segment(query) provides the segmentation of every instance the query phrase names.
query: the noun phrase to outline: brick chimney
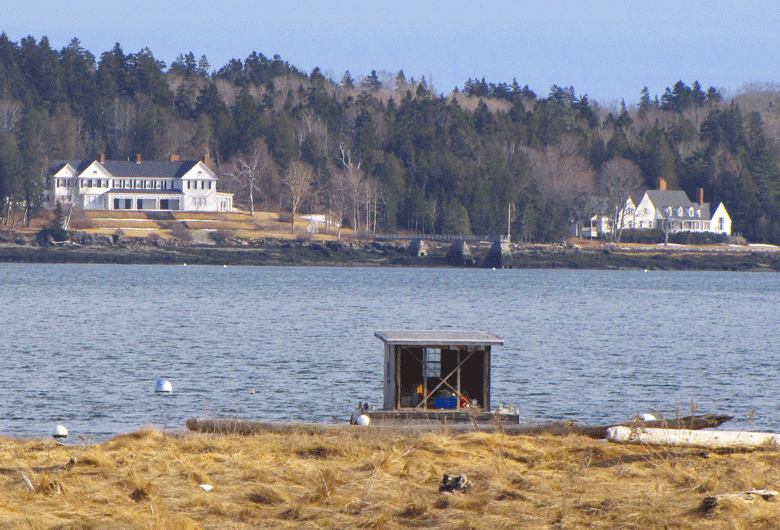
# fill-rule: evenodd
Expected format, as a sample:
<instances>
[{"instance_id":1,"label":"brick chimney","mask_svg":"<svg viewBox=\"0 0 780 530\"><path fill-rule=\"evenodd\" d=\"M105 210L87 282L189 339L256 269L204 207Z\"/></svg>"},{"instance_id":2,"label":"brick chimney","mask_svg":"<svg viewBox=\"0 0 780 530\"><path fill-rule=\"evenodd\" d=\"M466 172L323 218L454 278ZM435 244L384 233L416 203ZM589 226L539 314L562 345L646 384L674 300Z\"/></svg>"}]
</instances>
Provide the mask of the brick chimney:
<instances>
[{"instance_id":1,"label":"brick chimney","mask_svg":"<svg viewBox=\"0 0 780 530\"><path fill-rule=\"evenodd\" d=\"M175 154L171 154L169 160L171 162L175 162L180 161L180 156Z\"/></svg>"},{"instance_id":2,"label":"brick chimney","mask_svg":"<svg viewBox=\"0 0 780 530\"><path fill-rule=\"evenodd\" d=\"M142 158L140 153L136 155L136 163L139 164L142 162Z\"/></svg>"},{"instance_id":3,"label":"brick chimney","mask_svg":"<svg viewBox=\"0 0 780 530\"><path fill-rule=\"evenodd\" d=\"M206 166L210 168L211 166L211 158L210 154L206 153L204 156L204 158L203 162Z\"/></svg>"},{"instance_id":4,"label":"brick chimney","mask_svg":"<svg viewBox=\"0 0 780 530\"><path fill-rule=\"evenodd\" d=\"M704 202L704 192L703 188L698 188L697 190L697 194L698 204L700 207L703 206Z\"/></svg>"},{"instance_id":5,"label":"brick chimney","mask_svg":"<svg viewBox=\"0 0 780 530\"><path fill-rule=\"evenodd\" d=\"M105 153L101 153L99 159L100 163L103 164L104 164L106 160L106 156Z\"/></svg>"},{"instance_id":6,"label":"brick chimney","mask_svg":"<svg viewBox=\"0 0 780 530\"><path fill-rule=\"evenodd\" d=\"M666 179L662 177L658 179L658 190L662 191L666 191L667 189L667 184Z\"/></svg>"}]
</instances>

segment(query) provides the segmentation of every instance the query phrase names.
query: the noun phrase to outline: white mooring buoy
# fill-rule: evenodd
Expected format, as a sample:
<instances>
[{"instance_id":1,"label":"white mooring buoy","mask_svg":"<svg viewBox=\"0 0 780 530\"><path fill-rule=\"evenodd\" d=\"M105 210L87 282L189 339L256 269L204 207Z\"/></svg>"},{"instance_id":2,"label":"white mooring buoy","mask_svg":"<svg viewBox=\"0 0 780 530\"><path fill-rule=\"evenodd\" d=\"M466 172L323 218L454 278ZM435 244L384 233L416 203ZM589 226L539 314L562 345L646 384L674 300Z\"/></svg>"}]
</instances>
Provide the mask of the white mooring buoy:
<instances>
[{"instance_id":1,"label":"white mooring buoy","mask_svg":"<svg viewBox=\"0 0 780 530\"><path fill-rule=\"evenodd\" d=\"M370 423L370 418L368 415L362 414L358 416L356 420L356 424L362 426L368 426Z\"/></svg>"},{"instance_id":2,"label":"white mooring buoy","mask_svg":"<svg viewBox=\"0 0 780 530\"><path fill-rule=\"evenodd\" d=\"M162 393L171 393L173 390L171 382L166 379L162 378L157 381L155 388L155 392Z\"/></svg>"},{"instance_id":3,"label":"white mooring buoy","mask_svg":"<svg viewBox=\"0 0 780 530\"><path fill-rule=\"evenodd\" d=\"M58 439L63 439L67 438L69 433L66 427L62 425L56 425L53 430L52 434L53 438Z\"/></svg>"}]
</instances>

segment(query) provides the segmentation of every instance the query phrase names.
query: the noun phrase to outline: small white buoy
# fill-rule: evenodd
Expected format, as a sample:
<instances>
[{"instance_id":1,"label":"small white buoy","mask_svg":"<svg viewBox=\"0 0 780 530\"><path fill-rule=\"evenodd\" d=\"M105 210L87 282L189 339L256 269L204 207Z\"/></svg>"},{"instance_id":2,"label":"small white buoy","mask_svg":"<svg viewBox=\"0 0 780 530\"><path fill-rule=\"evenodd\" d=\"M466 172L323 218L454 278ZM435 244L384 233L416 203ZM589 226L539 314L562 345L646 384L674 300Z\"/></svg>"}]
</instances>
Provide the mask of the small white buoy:
<instances>
[{"instance_id":1,"label":"small white buoy","mask_svg":"<svg viewBox=\"0 0 780 530\"><path fill-rule=\"evenodd\" d=\"M182 263L184 264L182 265L186 267L187 265L187 263Z\"/></svg>"},{"instance_id":2,"label":"small white buoy","mask_svg":"<svg viewBox=\"0 0 780 530\"><path fill-rule=\"evenodd\" d=\"M366 415L362 414L358 416L356 420L356 424L362 426L368 426L370 423L370 417Z\"/></svg>"},{"instance_id":3,"label":"small white buoy","mask_svg":"<svg viewBox=\"0 0 780 530\"><path fill-rule=\"evenodd\" d=\"M639 418L643 421L654 421L657 419L653 414L647 413L643 413L639 415Z\"/></svg>"},{"instance_id":4,"label":"small white buoy","mask_svg":"<svg viewBox=\"0 0 780 530\"><path fill-rule=\"evenodd\" d=\"M223 268L227 268L227 265L225 264L224 263Z\"/></svg>"},{"instance_id":5,"label":"small white buoy","mask_svg":"<svg viewBox=\"0 0 780 530\"><path fill-rule=\"evenodd\" d=\"M160 378L157 382L155 388L155 392L162 393L171 393L173 390L171 382L166 379Z\"/></svg>"},{"instance_id":6,"label":"small white buoy","mask_svg":"<svg viewBox=\"0 0 780 530\"><path fill-rule=\"evenodd\" d=\"M66 427L62 425L56 425L52 433L53 438L58 439L64 439L68 437L69 433Z\"/></svg>"},{"instance_id":7,"label":"small white buoy","mask_svg":"<svg viewBox=\"0 0 780 530\"><path fill-rule=\"evenodd\" d=\"M206 491L211 491L213 488L214 487L208 484L200 484L199 487Z\"/></svg>"}]
</instances>

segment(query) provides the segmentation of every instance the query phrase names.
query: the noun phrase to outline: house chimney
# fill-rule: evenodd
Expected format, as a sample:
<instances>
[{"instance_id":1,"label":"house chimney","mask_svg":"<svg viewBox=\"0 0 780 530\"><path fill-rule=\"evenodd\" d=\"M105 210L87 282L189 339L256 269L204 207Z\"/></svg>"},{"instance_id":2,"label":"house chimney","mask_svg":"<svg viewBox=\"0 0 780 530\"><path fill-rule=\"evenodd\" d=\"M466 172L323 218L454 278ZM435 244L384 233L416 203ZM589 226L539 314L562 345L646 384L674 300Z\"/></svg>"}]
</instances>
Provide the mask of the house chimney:
<instances>
[{"instance_id":1,"label":"house chimney","mask_svg":"<svg viewBox=\"0 0 780 530\"><path fill-rule=\"evenodd\" d=\"M180 161L180 156L175 154L171 154L170 157L169 161L171 162L175 162Z\"/></svg>"},{"instance_id":2,"label":"house chimney","mask_svg":"<svg viewBox=\"0 0 780 530\"><path fill-rule=\"evenodd\" d=\"M209 155L208 153L204 155L204 159L203 161L206 166L210 168L211 164L211 160L210 153Z\"/></svg>"},{"instance_id":3,"label":"house chimney","mask_svg":"<svg viewBox=\"0 0 780 530\"><path fill-rule=\"evenodd\" d=\"M667 189L667 184L666 179L662 177L658 179L658 190L662 191L666 191Z\"/></svg>"},{"instance_id":4,"label":"house chimney","mask_svg":"<svg viewBox=\"0 0 780 530\"><path fill-rule=\"evenodd\" d=\"M700 207L703 206L704 202L704 192L703 188L698 188L697 193L698 203Z\"/></svg>"},{"instance_id":5,"label":"house chimney","mask_svg":"<svg viewBox=\"0 0 780 530\"><path fill-rule=\"evenodd\" d=\"M101 153L99 159L100 163L103 164L104 164L106 160L106 156L105 153Z\"/></svg>"},{"instance_id":6,"label":"house chimney","mask_svg":"<svg viewBox=\"0 0 780 530\"><path fill-rule=\"evenodd\" d=\"M141 154L137 154L136 157L136 163L139 164L141 163L142 159Z\"/></svg>"}]
</instances>

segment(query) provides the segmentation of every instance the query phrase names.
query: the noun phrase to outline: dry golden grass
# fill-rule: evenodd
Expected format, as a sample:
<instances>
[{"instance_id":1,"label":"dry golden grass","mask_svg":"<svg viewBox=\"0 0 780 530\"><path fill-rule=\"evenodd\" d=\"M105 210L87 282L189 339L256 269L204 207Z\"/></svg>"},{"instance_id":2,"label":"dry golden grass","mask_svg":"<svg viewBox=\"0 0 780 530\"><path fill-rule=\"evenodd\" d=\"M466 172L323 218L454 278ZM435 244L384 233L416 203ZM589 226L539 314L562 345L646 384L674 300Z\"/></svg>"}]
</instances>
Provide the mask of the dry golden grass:
<instances>
[{"instance_id":1,"label":"dry golden grass","mask_svg":"<svg viewBox=\"0 0 780 530\"><path fill-rule=\"evenodd\" d=\"M730 498L722 500L712 513L705 514L701 507L704 497L772 486L780 480L780 453L768 452L704 455L683 449L666 452L640 447L614 445L581 437L535 437L472 433L459 435L440 433L409 435L386 430L376 434L346 426L342 431L314 436L308 434L214 435L191 433L175 435L146 430L117 437L108 442L90 446L60 446L54 442L0 439L0 528L60 529L113 528L123 529L354 528L404 529L409 528L487 529L510 528L778 528L779 504L759 499L752 503ZM443 474L466 474L474 486L468 494L442 494L437 491ZM210 492L199 487L203 483L214 487ZM72 466L57 467L74 458Z\"/></svg>"},{"instance_id":2,"label":"dry golden grass","mask_svg":"<svg viewBox=\"0 0 780 530\"><path fill-rule=\"evenodd\" d=\"M293 240L303 238L314 241L336 240L337 236L337 229L331 229L330 233L325 233L325 226L319 226L320 234L307 234L309 222L301 217L296 219L295 233L291 232L289 219L281 221L278 213L257 211L253 217L247 212L153 212L86 210L78 212L78 217L72 228L90 233L110 235L121 229L126 238L145 238L151 236L167 239L175 238L170 229L171 220L185 222L190 230L205 234L218 230L230 230L233 237L249 240L260 240L266 238ZM40 217L34 218L32 227L24 227L20 217L14 226L16 232L30 234L36 233L54 221L53 213L47 209ZM354 237L354 230L342 229L341 238ZM1 230L10 230L12 223L0 226ZM164 214L170 214L172 218L166 219Z\"/></svg>"}]
</instances>

